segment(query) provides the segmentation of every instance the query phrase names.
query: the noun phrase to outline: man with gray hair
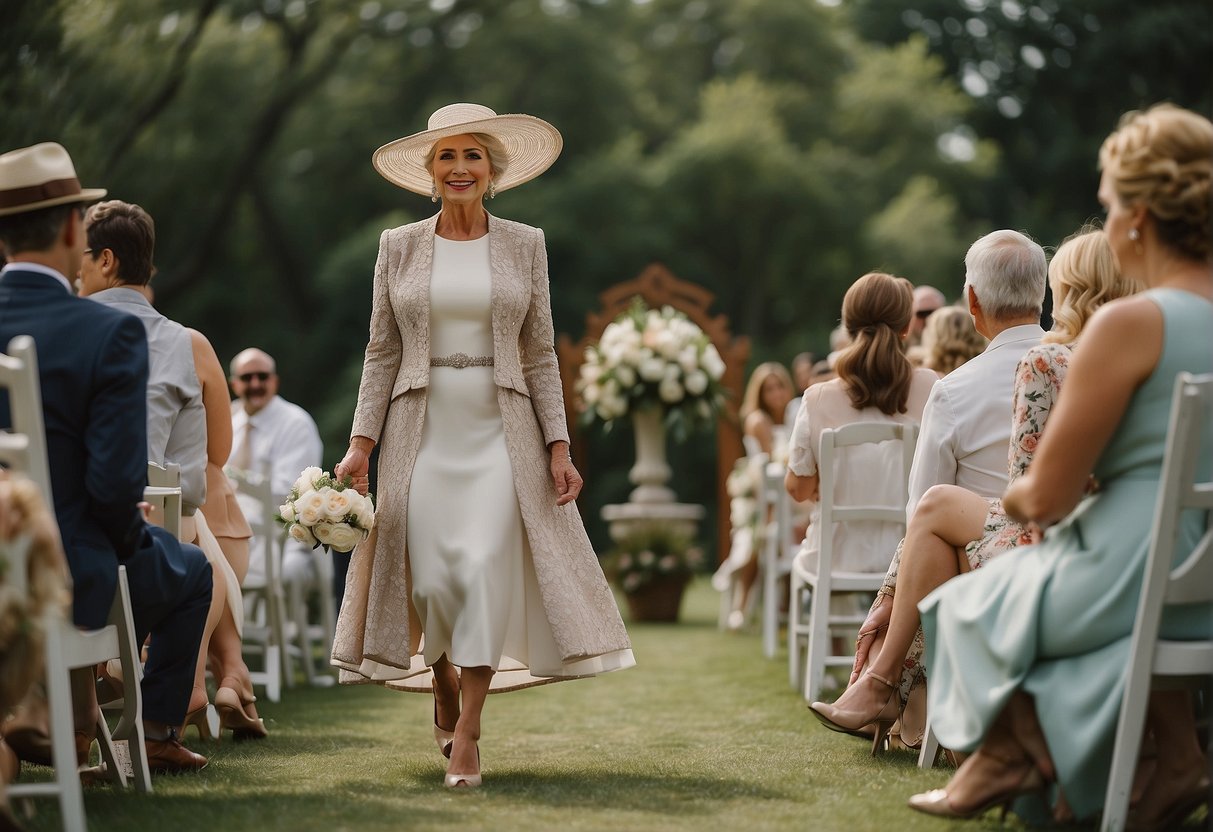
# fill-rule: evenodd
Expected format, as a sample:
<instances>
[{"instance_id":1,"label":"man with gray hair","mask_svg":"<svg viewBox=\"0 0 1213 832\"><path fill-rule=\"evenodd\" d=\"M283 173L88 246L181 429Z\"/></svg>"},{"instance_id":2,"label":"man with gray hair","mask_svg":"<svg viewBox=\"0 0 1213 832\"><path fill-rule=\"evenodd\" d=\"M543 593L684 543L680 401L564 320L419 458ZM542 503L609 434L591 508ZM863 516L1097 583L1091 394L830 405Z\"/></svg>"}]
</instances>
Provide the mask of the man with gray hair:
<instances>
[{"instance_id":1,"label":"man with gray hair","mask_svg":"<svg viewBox=\"0 0 1213 832\"><path fill-rule=\"evenodd\" d=\"M919 285L913 290L912 303L912 314L907 342L907 346L918 346L921 342L925 323L932 313L947 304L944 294L933 286L925 285Z\"/></svg>"},{"instance_id":2,"label":"man with gray hair","mask_svg":"<svg viewBox=\"0 0 1213 832\"><path fill-rule=\"evenodd\" d=\"M910 476L907 515L909 519L923 494L935 484L955 484L984 497L1000 497L1008 483L1007 467L1015 368L1028 349L1039 344L1044 332L1039 324L1047 277L1047 261L1042 247L1026 235L1010 230L997 230L977 240L966 254L965 298L977 330L990 341L985 351L936 382L924 410L920 434Z\"/></svg>"}]
</instances>

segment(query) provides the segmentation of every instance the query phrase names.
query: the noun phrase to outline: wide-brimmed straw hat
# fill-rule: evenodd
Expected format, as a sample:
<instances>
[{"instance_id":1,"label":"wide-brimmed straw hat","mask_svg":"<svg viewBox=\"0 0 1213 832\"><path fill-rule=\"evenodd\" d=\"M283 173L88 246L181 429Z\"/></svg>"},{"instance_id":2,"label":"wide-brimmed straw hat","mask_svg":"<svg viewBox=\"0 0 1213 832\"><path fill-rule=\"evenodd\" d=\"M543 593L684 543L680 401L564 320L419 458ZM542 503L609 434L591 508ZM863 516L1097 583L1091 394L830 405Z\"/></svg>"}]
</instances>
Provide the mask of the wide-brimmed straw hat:
<instances>
[{"instance_id":1,"label":"wide-brimmed straw hat","mask_svg":"<svg viewBox=\"0 0 1213 832\"><path fill-rule=\"evenodd\" d=\"M55 142L46 142L0 154L0 217L66 204L99 200L108 193L103 189L82 189L72 161L65 148Z\"/></svg>"},{"instance_id":2,"label":"wide-brimmed straw hat","mask_svg":"<svg viewBox=\"0 0 1213 832\"><path fill-rule=\"evenodd\" d=\"M560 154L563 144L560 132L546 121L530 115L518 114L499 115L487 107L469 103L456 103L442 107L430 116L427 130L392 141L376 150L372 158L373 167L385 178L398 186L429 197L433 184L432 176L425 168L425 157L436 140L452 136L475 133L487 133L501 142L508 158L505 172L494 179L495 191L500 192L529 181L546 171Z\"/></svg>"}]
</instances>

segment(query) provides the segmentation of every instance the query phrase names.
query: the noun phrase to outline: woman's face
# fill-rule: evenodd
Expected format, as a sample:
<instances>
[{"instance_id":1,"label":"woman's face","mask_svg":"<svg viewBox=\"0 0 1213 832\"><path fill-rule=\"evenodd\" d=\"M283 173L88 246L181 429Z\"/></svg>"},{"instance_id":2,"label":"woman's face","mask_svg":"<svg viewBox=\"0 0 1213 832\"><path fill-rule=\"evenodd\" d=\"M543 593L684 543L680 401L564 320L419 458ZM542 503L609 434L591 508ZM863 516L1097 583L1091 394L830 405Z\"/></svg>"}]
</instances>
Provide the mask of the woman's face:
<instances>
[{"instance_id":1,"label":"woman's face","mask_svg":"<svg viewBox=\"0 0 1213 832\"><path fill-rule=\"evenodd\" d=\"M781 416L785 410L792 397L792 392L787 385L778 375L770 374L764 380L760 389L760 399L764 410L773 416Z\"/></svg>"},{"instance_id":2,"label":"woman's face","mask_svg":"<svg viewBox=\"0 0 1213 832\"><path fill-rule=\"evenodd\" d=\"M487 190L491 176L491 168L487 151L470 135L464 134L439 140L433 163L432 175L438 194L444 201L456 204L479 203Z\"/></svg>"}]
</instances>

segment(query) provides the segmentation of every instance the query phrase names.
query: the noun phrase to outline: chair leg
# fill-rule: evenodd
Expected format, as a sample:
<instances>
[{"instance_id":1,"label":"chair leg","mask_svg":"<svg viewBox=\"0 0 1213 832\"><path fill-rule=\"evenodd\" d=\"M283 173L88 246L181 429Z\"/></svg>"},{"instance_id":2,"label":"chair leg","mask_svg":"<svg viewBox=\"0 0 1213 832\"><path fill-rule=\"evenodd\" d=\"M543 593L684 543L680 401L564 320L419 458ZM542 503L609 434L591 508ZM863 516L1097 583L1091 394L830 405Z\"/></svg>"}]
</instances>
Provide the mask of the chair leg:
<instances>
[{"instance_id":1,"label":"chair leg","mask_svg":"<svg viewBox=\"0 0 1213 832\"><path fill-rule=\"evenodd\" d=\"M306 684L310 686L314 684L315 672L312 659L311 640L308 630L307 609L304 584L298 580L288 585L290 613L295 625L295 637L299 650L301 663Z\"/></svg>"},{"instance_id":2,"label":"chair leg","mask_svg":"<svg viewBox=\"0 0 1213 832\"><path fill-rule=\"evenodd\" d=\"M804 584L794 572L790 580L787 640L789 676L789 685L799 693L803 679L801 675L800 660L800 637L804 624L801 608Z\"/></svg>"},{"instance_id":3,"label":"chair leg","mask_svg":"<svg viewBox=\"0 0 1213 832\"><path fill-rule=\"evenodd\" d=\"M1144 673L1130 673L1122 700L1117 726L1101 824L1101 832L1123 829L1127 815L1131 791L1145 725L1146 712L1151 686L1151 677L1148 671Z\"/></svg>"},{"instance_id":4,"label":"chair leg","mask_svg":"<svg viewBox=\"0 0 1213 832\"><path fill-rule=\"evenodd\" d=\"M937 758L940 746L937 738L931 726L928 713L926 730L922 743L918 763L919 769L929 769L933 767Z\"/></svg>"},{"instance_id":5,"label":"chair leg","mask_svg":"<svg viewBox=\"0 0 1213 832\"><path fill-rule=\"evenodd\" d=\"M143 674L139 653L139 645L136 644L128 584L125 575L125 567L120 566L118 585L111 616L112 623L118 628L119 658L125 683L122 713L117 726L113 733L114 738L127 741L136 789L143 793L152 793L150 769L147 757L142 712L142 697L140 683Z\"/></svg>"},{"instance_id":6,"label":"chair leg","mask_svg":"<svg viewBox=\"0 0 1213 832\"><path fill-rule=\"evenodd\" d=\"M75 753L74 724L69 675L59 629L72 625L62 620L51 618L46 629L45 642L47 692L50 721L51 756L54 764L54 779L65 830L82 830L86 829L82 792Z\"/></svg>"},{"instance_id":7,"label":"chair leg","mask_svg":"<svg viewBox=\"0 0 1213 832\"><path fill-rule=\"evenodd\" d=\"M830 651L829 638L829 617L830 597L828 592L823 591L822 585L819 581L813 588L813 596L811 602L808 644L806 661L804 691L805 700L810 702L818 699L824 675L825 660Z\"/></svg>"}]
</instances>

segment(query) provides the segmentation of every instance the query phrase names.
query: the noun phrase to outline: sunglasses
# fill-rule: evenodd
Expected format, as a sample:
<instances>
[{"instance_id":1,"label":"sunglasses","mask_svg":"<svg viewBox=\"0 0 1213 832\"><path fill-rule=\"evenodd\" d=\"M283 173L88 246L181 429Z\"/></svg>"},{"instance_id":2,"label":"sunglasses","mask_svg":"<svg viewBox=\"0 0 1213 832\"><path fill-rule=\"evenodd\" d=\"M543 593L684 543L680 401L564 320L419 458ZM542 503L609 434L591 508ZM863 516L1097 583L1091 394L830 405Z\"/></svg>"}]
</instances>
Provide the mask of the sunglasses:
<instances>
[{"instance_id":1,"label":"sunglasses","mask_svg":"<svg viewBox=\"0 0 1213 832\"><path fill-rule=\"evenodd\" d=\"M245 384L249 383L255 379L261 382L265 382L270 378L272 374L268 372L249 372L236 376L237 380Z\"/></svg>"}]
</instances>

